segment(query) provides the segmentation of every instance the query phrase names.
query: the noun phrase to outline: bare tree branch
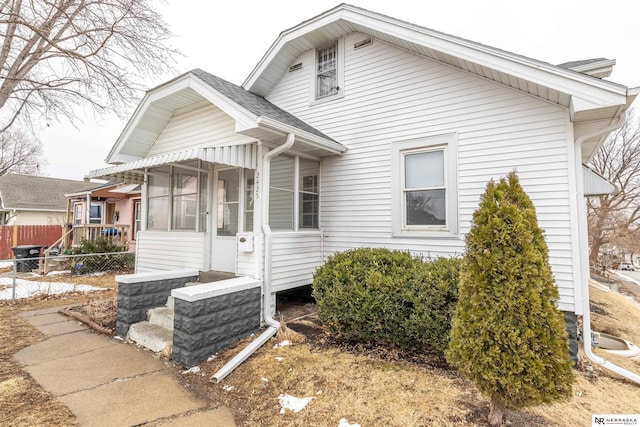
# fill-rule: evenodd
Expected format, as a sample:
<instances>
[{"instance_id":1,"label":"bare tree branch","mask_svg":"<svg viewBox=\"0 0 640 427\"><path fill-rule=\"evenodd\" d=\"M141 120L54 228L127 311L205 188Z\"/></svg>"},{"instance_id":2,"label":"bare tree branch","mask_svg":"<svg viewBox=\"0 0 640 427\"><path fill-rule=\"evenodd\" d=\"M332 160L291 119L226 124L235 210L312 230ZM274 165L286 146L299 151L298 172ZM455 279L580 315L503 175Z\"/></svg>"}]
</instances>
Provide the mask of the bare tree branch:
<instances>
[{"instance_id":1,"label":"bare tree branch","mask_svg":"<svg viewBox=\"0 0 640 427\"><path fill-rule=\"evenodd\" d=\"M6 130L19 123L31 127L41 127L50 120L64 117L74 123L80 120L75 111L78 104L88 105L98 114L113 112L122 117L134 102L150 77L172 72L177 52L168 45L171 34L166 24L155 9L153 0L5 0L0 3L0 130Z\"/></svg>"},{"instance_id":2,"label":"bare tree branch","mask_svg":"<svg viewBox=\"0 0 640 427\"><path fill-rule=\"evenodd\" d=\"M41 168L43 162L42 157L42 147L39 141L29 136L25 133L19 130L13 130L0 133L0 177L9 173L30 174L37 174Z\"/></svg>"},{"instance_id":3,"label":"bare tree branch","mask_svg":"<svg viewBox=\"0 0 640 427\"><path fill-rule=\"evenodd\" d=\"M600 250L603 245L608 244L625 249L627 253L637 252L638 232L640 225L640 121L632 113L626 124L610 135L591 162L590 166L597 172L616 186L619 191L613 194L587 198L589 235L590 243L590 263L594 265L599 264Z\"/></svg>"}]
</instances>

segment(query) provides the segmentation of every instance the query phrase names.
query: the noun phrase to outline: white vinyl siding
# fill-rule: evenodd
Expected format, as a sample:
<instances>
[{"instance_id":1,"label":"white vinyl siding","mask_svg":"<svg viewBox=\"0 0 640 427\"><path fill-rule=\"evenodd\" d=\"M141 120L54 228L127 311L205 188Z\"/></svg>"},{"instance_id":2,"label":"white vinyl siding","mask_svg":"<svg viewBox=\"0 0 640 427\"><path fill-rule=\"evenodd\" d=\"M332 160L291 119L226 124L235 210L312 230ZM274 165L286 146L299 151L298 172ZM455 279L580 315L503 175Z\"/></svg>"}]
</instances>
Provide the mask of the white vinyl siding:
<instances>
[{"instance_id":1,"label":"white vinyl siding","mask_svg":"<svg viewBox=\"0 0 640 427\"><path fill-rule=\"evenodd\" d=\"M313 271L321 265L323 261L322 252L322 237L320 232L316 231L303 232L273 233L272 260L272 273L271 282L272 290L276 292L297 287L311 284L313 277Z\"/></svg>"},{"instance_id":2,"label":"white vinyl siding","mask_svg":"<svg viewBox=\"0 0 640 427\"><path fill-rule=\"evenodd\" d=\"M218 145L231 145L248 143L256 140L235 132L235 121L221 110L209 103L198 107L178 112L169 121L145 157L157 156L166 153L200 147L208 147Z\"/></svg>"},{"instance_id":3,"label":"white vinyl siding","mask_svg":"<svg viewBox=\"0 0 640 427\"><path fill-rule=\"evenodd\" d=\"M204 270L204 263L205 233L187 232L165 232L139 231L136 249L137 253L136 260L136 273L141 272L160 270L170 270L184 268L191 268L199 270Z\"/></svg>"},{"instance_id":4,"label":"white vinyl siding","mask_svg":"<svg viewBox=\"0 0 640 427\"><path fill-rule=\"evenodd\" d=\"M566 109L506 87L377 41L368 47L354 50L352 44L363 37L354 33L345 40L344 85L348 90L343 98L334 102L308 105L314 50L310 50L294 62L303 62L303 69L294 73L287 73L267 98L346 146L349 150L340 157L323 158L320 184L321 224L324 235L324 256L340 250L363 246L382 246L410 251L430 257L460 255L464 252L464 235L469 229L473 212L477 209L480 197L490 179L497 180L515 169L525 190L533 201L550 250L550 262L561 296L559 304L562 310L574 311L574 268L571 251L579 236L571 236L569 177L572 145ZM435 238L393 236L392 221L392 177L391 144L396 141L424 138L455 133L457 142L457 177L458 235Z\"/></svg>"}]
</instances>

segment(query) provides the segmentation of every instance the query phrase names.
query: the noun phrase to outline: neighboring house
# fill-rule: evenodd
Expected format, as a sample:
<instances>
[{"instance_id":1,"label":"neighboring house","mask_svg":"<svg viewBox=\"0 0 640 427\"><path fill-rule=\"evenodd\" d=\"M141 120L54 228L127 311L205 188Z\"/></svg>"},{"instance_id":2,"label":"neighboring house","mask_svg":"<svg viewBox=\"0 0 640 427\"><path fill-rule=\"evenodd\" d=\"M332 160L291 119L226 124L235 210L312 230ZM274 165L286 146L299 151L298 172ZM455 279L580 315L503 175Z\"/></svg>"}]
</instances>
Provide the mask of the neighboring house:
<instances>
[{"instance_id":1,"label":"neighboring house","mask_svg":"<svg viewBox=\"0 0 640 427\"><path fill-rule=\"evenodd\" d=\"M16 174L9 174L0 177L0 225L62 225L66 222L67 204L66 194L98 186L99 184L89 182Z\"/></svg>"},{"instance_id":2,"label":"neighboring house","mask_svg":"<svg viewBox=\"0 0 640 427\"><path fill-rule=\"evenodd\" d=\"M106 158L114 166L91 172L90 177L142 185L142 223L137 246L137 272L146 272L184 268L225 271L261 280L266 294L311 284L313 271L333 252L361 246L383 246L432 257L461 255L464 250L464 238L487 182L504 176L515 169L534 204L549 247L550 262L560 294L559 306L571 323L584 311L589 275L585 195L606 191L608 185L584 167L610 132L625 123L625 113L639 91L601 79L609 75L613 61L598 59L556 66L411 24L349 5L342 5L282 32L240 88L197 68L148 91Z\"/></svg>"},{"instance_id":3,"label":"neighboring house","mask_svg":"<svg viewBox=\"0 0 640 427\"><path fill-rule=\"evenodd\" d=\"M138 184L123 185L118 183L109 182L93 188L64 195L69 199L67 216L73 227L73 232L69 234L70 241L65 242L65 246L80 244L83 239L94 240L98 237L103 236L118 240L118 243L128 247L131 251L135 250L135 244L136 234L141 224L141 190Z\"/></svg>"}]
</instances>

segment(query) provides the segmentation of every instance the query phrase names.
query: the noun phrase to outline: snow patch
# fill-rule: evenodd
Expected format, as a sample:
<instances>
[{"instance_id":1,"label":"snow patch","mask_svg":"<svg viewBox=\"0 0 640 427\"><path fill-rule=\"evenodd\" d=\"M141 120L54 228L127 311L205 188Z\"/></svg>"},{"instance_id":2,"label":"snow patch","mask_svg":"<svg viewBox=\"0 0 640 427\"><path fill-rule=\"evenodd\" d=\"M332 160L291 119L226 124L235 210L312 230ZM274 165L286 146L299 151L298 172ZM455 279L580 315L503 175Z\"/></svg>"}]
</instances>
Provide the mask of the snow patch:
<instances>
[{"instance_id":1,"label":"snow patch","mask_svg":"<svg viewBox=\"0 0 640 427\"><path fill-rule=\"evenodd\" d=\"M87 292L97 290L102 290L105 288L94 287L89 285L60 282L40 282L21 279L16 279L15 298L27 298L35 295L44 294L50 295L71 292ZM13 278L0 278L0 300L8 300L13 298Z\"/></svg>"},{"instance_id":2,"label":"snow patch","mask_svg":"<svg viewBox=\"0 0 640 427\"><path fill-rule=\"evenodd\" d=\"M286 394L281 394L278 398L279 403L282 409L281 408L280 414L285 414L286 410L289 410L295 413L297 413L304 409L313 398L314 397L301 398L297 398L293 396Z\"/></svg>"},{"instance_id":3,"label":"snow patch","mask_svg":"<svg viewBox=\"0 0 640 427\"><path fill-rule=\"evenodd\" d=\"M223 390L228 391L226 392L230 392L234 390L234 386L230 385L223 385Z\"/></svg>"},{"instance_id":4,"label":"snow patch","mask_svg":"<svg viewBox=\"0 0 640 427\"><path fill-rule=\"evenodd\" d=\"M187 374L191 374L200 372L200 368L199 366L195 366L191 368L182 372L183 375Z\"/></svg>"},{"instance_id":5,"label":"snow patch","mask_svg":"<svg viewBox=\"0 0 640 427\"><path fill-rule=\"evenodd\" d=\"M291 345L291 342L288 340L283 340L283 341L275 345L274 348L275 349Z\"/></svg>"},{"instance_id":6,"label":"snow patch","mask_svg":"<svg viewBox=\"0 0 640 427\"><path fill-rule=\"evenodd\" d=\"M352 424L346 419L345 418L341 418L339 421L338 427L361 427L361 425L356 423Z\"/></svg>"}]
</instances>

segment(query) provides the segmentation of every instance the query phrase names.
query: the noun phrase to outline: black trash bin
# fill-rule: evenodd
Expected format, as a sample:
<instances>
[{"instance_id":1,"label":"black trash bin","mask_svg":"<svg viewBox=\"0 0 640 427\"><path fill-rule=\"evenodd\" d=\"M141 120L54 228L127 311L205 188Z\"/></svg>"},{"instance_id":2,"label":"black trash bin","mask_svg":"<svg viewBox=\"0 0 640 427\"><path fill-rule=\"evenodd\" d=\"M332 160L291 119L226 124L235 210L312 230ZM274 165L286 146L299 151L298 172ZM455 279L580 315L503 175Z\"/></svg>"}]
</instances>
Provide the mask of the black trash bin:
<instances>
[{"instance_id":1,"label":"black trash bin","mask_svg":"<svg viewBox=\"0 0 640 427\"><path fill-rule=\"evenodd\" d=\"M38 267L38 260L42 246L38 245L21 245L12 247L13 254L17 261L17 265L16 268L18 272L30 272Z\"/></svg>"}]
</instances>

